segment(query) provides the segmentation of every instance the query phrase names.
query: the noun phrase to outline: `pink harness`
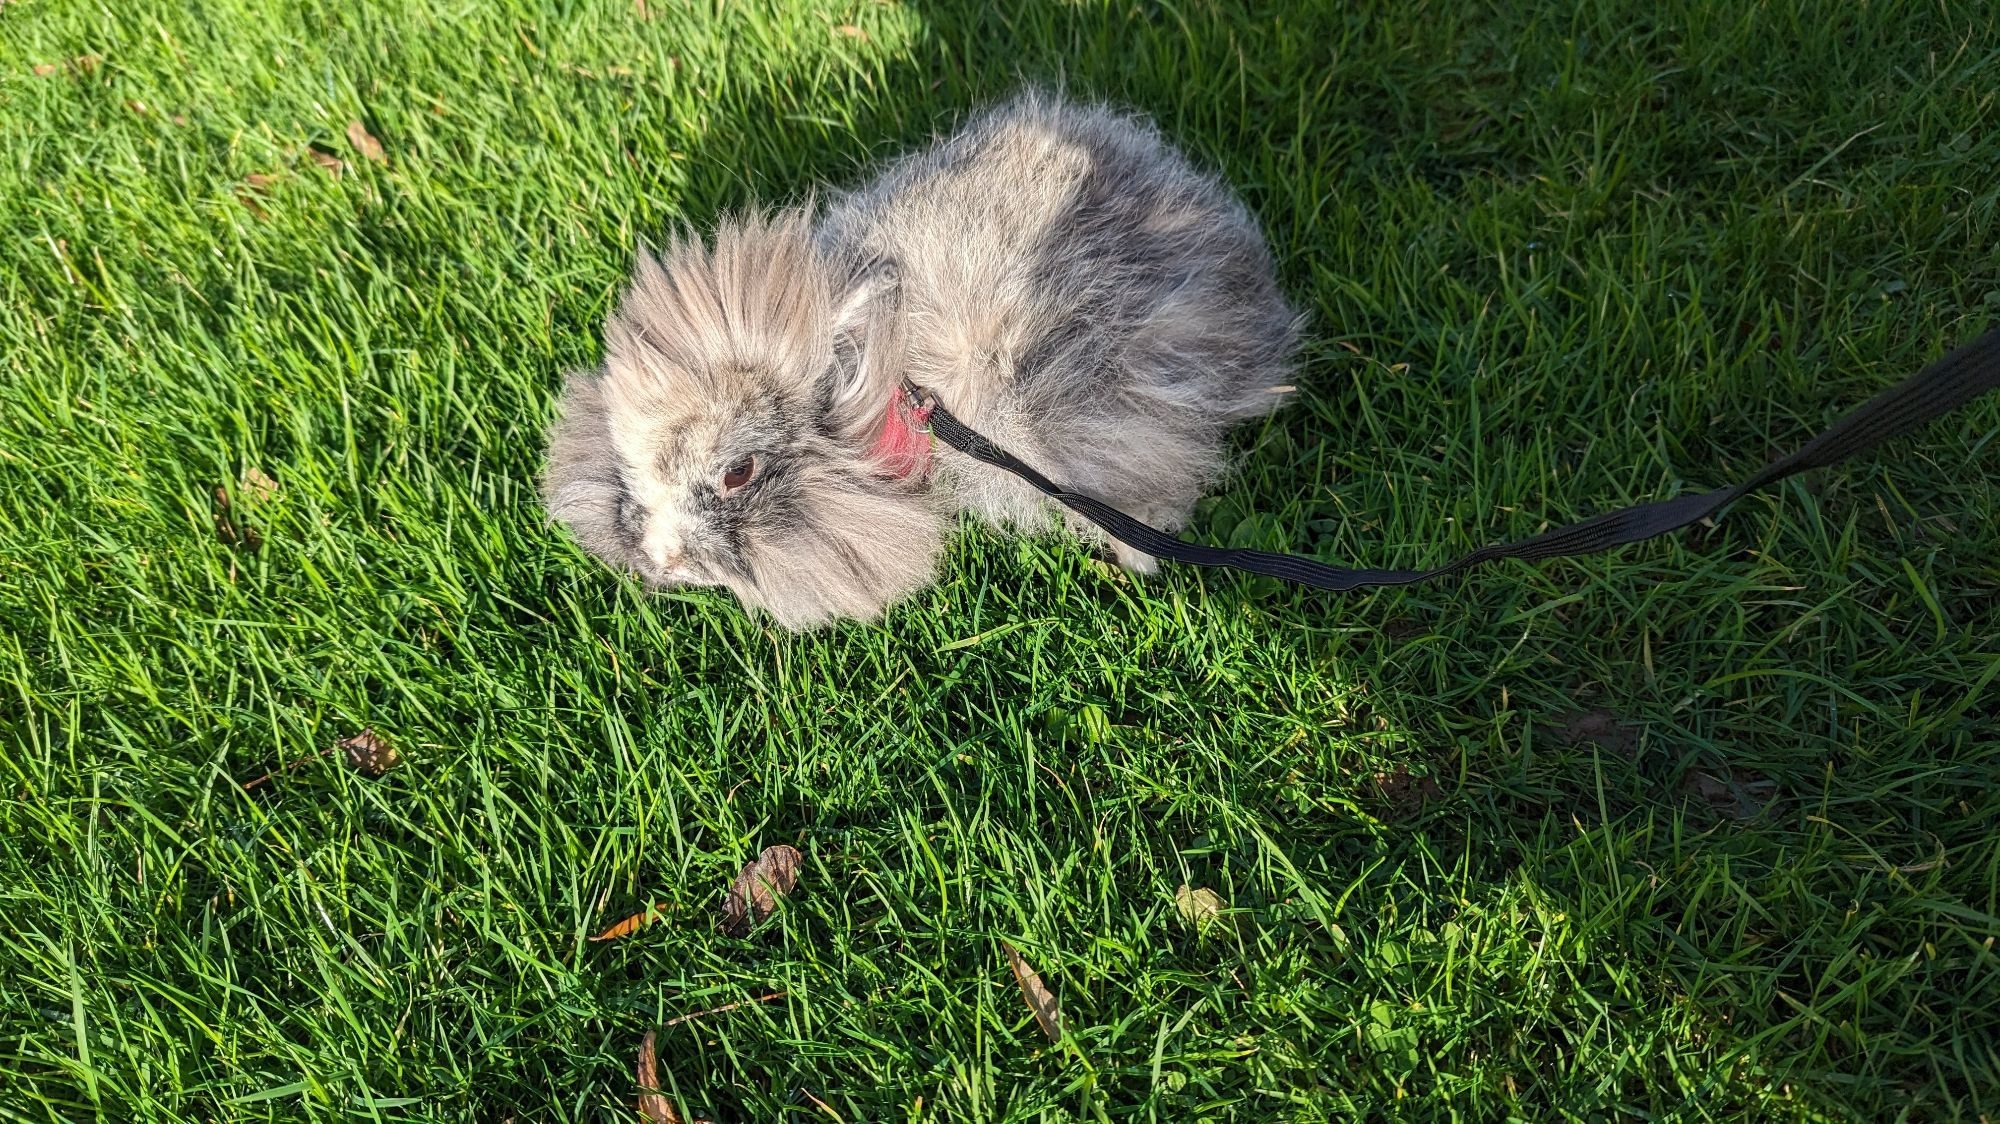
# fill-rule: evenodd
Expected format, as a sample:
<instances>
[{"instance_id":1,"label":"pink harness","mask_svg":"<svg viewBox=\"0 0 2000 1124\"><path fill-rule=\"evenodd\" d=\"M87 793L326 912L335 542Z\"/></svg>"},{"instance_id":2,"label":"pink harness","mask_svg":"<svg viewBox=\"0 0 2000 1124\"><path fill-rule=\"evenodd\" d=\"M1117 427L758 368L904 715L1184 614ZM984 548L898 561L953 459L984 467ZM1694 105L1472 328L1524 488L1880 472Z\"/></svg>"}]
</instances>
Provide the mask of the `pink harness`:
<instances>
[{"instance_id":1,"label":"pink harness","mask_svg":"<svg viewBox=\"0 0 2000 1124\"><path fill-rule=\"evenodd\" d=\"M899 384L894 391L881 428L870 450L870 455L877 463L877 474L888 479L903 480L913 476L920 480L927 474L932 458L932 441L929 429L930 405L915 406Z\"/></svg>"}]
</instances>

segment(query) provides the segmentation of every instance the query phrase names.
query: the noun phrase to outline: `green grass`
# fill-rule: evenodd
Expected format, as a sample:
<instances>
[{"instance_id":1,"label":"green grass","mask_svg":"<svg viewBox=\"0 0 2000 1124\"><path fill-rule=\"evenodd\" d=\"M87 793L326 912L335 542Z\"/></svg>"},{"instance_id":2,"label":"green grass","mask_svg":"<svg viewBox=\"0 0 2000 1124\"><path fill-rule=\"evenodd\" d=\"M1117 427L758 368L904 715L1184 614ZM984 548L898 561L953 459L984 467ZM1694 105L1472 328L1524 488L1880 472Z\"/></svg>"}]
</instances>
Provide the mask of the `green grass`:
<instances>
[{"instance_id":1,"label":"green grass","mask_svg":"<svg viewBox=\"0 0 2000 1124\"><path fill-rule=\"evenodd\" d=\"M1202 514L1198 535L1368 564L1416 565L1625 502L1729 482L2000 314L2000 13L1968 0L1343 4L822 2L630 0L135 3L15 0L0 11L0 1119L629 1119L642 1033L691 1011L787 992L660 1030L662 1079L687 1111L721 1120L1976 1120L2000 1116L2000 403L1988 401L1881 455L1745 501L1710 529L1581 561L1496 567L1457 584L1342 598L1202 572L1112 579L1071 547L967 534L940 585L873 626L780 637L718 595L642 597L542 525L531 483L560 370L587 361L636 239L846 178L1028 75L1140 106L1244 191L1313 323L1303 406L1243 440L1245 469ZM806 855L799 892L749 938L718 935L714 909L741 863L778 841ZM1016 944L1061 997L1072 1040L1042 1039L999 951ZM368 725L394 739L404 764L377 780L314 753ZM1214 888L1230 912L1203 936L1175 913L1180 884ZM584 938L652 902L664 919L619 942ZM357 159L343 134L360 117L389 159ZM1625 725L1567 737L1601 710ZM336 181L310 145L349 161Z\"/></svg>"}]
</instances>

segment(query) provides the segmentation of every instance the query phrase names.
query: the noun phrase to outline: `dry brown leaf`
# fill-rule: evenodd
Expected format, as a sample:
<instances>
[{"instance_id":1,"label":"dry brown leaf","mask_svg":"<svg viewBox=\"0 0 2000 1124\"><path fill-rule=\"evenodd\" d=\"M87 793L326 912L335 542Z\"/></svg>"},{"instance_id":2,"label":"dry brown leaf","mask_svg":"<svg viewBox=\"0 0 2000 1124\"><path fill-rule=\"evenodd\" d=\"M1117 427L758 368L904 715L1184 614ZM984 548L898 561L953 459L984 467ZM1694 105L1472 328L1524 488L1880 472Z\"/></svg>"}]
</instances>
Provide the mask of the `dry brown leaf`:
<instances>
[{"instance_id":1,"label":"dry brown leaf","mask_svg":"<svg viewBox=\"0 0 2000 1124\"><path fill-rule=\"evenodd\" d=\"M1690 771L1682 781L1683 793L1700 798L1715 814L1739 821L1753 820L1763 813L1776 795L1777 783L1746 767L1720 769L1720 776L1701 770Z\"/></svg>"},{"instance_id":2,"label":"dry brown leaf","mask_svg":"<svg viewBox=\"0 0 2000 1124\"><path fill-rule=\"evenodd\" d=\"M380 163L386 163L387 159L385 151L380 141L371 134L362 121L357 119L349 123L346 129L346 136L357 153L366 159Z\"/></svg>"},{"instance_id":3,"label":"dry brown leaf","mask_svg":"<svg viewBox=\"0 0 2000 1124\"><path fill-rule=\"evenodd\" d=\"M789 992L777 991L748 1000L734 1002L681 1015L666 1021L664 1026L671 1027L711 1015L732 1011L748 1005L772 1002L786 997Z\"/></svg>"},{"instance_id":4,"label":"dry brown leaf","mask_svg":"<svg viewBox=\"0 0 2000 1124\"><path fill-rule=\"evenodd\" d=\"M637 1059L636 1076L640 1090L637 1106L641 1120L648 1124L681 1124L681 1118L673 1105L660 1089L657 1065L656 1032L649 1029L641 1043Z\"/></svg>"},{"instance_id":5,"label":"dry brown leaf","mask_svg":"<svg viewBox=\"0 0 2000 1124\"><path fill-rule=\"evenodd\" d=\"M1044 1033L1052 1041L1060 1041L1063 1030L1063 1017L1056 998L1039 975L1025 960L1018 950L1008 942L1002 941L1001 946L1027 1004Z\"/></svg>"},{"instance_id":6,"label":"dry brown leaf","mask_svg":"<svg viewBox=\"0 0 2000 1124\"><path fill-rule=\"evenodd\" d=\"M1200 932L1204 931L1217 920L1223 907L1220 897L1210 888L1193 888L1183 883L1177 890L1175 897L1177 908L1183 920Z\"/></svg>"},{"instance_id":7,"label":"dry brown leaf","mask_svg":"<svg viewBox=\"0 0 2000 1124\"><path fill-rule=\"evenodd\" d=\"M279 489L278 482L258 467L252 466L246 470L243 477L241 490L244 495L253 502L263 502L275 497ZM267 182L271 177L254 176L248 177L253 181L263 180Z\"/></svg>"},{"instance_id":8,"label":"dry brown leaf","mask_svg":"<svg viewBox=\"0 0 2000 1124\"><path fill-rule=\"evenodd\" d=\"M53 64L37 64L31 69L34 75L40 77L45 77L56 73L60 68Z\"/></svg>"},{"instance_id":9,"label":"dry brown leaf","mask_svg":"<svg viewBox=\"0 0 2000 1124\"><path fill-rule=\"evenodd\" d=\"M668 907L667 903L657 903L647 909L626 918L608 927L587 939L594 942L610 941L627 936L647 924L656 916L665 912Z\"/></svg>"},{"instance_id":10,"label":"dry brown leaf","mask_svg":"<svg viewBox=\"0 0 2000 1124\"><path fill-rule=\"evenodd\" d=\"M270 186L275 180L276 176L260 173L254 173L245 177L245 185L236 192L236 199L259 220L269 219L268 211L262 206L262 199L268 196Z\"/></svg>"},{"instance_id":11,"label":"dry brown leaf","mask_svg":"<svg viewBox=\"0 0 2000 1124\"><path fill-rule=\"evenodd\" d=\"M833 28L837 34L864 42L868 41L869 37L865 30L853 24L842 24Z\"/></svg>"},{"instance_id":12,"label":"dry brown leaf","mask_svg":"<svg viewBox=\"0 0 2000 1124\"><path fill-rule=\"evenodd\" d=\"M138 115L145 116L150 112L147 106L142 101L134 100L128 100L126 104L128 108Z\"/></svg>"},{"instance_id":13,"label":"dry brown leaf","mask_svg":"<svg viewBox=\"0 0 2000 1124\"><path fill-rule=\"evenodd\" d=\"M213 518L218 538L226 544L256 551L261 545L261 536L254 527L237 521L232 514L227 490L220 485L212 489L215 506Z\"/></svg>"},{"instance_id":14,"label":"dry brown leaf","mask_svg":"<svg viewBox=\"0 0 2000 1124\"><path fill-rule=\"evenodd\" d=\"M802 857L794 847L780 844L764 850L756 860L745 866L731 886L721 908L724 930L731 935L740 936L765 919L775 910L778 901L795 888Z\"/></svg>"},{"instance_id":15,"label":"dry brown leaf","mask_svg":"<svg viewBox=\"0 0 2000 1124\"><path fill-rule=\"evenodd\" d=\"M69 65L80 73L87 74L94 73L102 60L100 56L93 54L85 54L69 59Z\"/></svg>"},{"instance_id":16,"label":"dry brown leaf","mask_svg":"<svg viewBox=\"0 0 2000 1124\"><path fill-rule=\"evenodd\" d=\"M396 750L381 736L370 729L365 729L361 733L337 742L335 747L342 750L349 765L357 770L379 777L399 763L400 757Z\"/></svg>"},{"instance_id":17,"label":"dry brown leaf","mask_svg":"<svg viewBox=\"0 0 2000 1124\"><path fill-rule=\"evenodd\" d=\"M646 0L634 0L634 5L637 17L641 20L646 20L650 19L650 15L647 5Z\"/></svg>"},{"instance_id":18,"label":"dry brown leaf","mask_svg":"<svg viewBox=\"0 0 2000 1124\"><path fill-rule=\"evenodd\" d=\"M337 155L316 147L308 147L308 155L319 167L338 180L343 173L344 163Z\"/></svg>"},{"instance_id":19,"label":"dry brown leaf","mask_svg":"<svg viewBox=\"0 0 2000 1124\"><path fill-rule=\"evenodd\" d=\"M171 121L178 126L185 126L189 123L186 115L176 114L171 117Z\"/></svg>"},{"instance_id":20,"label":"dry brown leaf","mask_svg":"<svg viewBox=\"0 0 2000 1124\"><path fill-rule=\"evenodd\" d=\"M1413 776L1406 766L1398 764L1393 772L1377 773L1373 778L1379 790L1399 813L1415 812L1442 795L1442 790L1436 781L1428 776Z\"/></svg>"}]
</instances>

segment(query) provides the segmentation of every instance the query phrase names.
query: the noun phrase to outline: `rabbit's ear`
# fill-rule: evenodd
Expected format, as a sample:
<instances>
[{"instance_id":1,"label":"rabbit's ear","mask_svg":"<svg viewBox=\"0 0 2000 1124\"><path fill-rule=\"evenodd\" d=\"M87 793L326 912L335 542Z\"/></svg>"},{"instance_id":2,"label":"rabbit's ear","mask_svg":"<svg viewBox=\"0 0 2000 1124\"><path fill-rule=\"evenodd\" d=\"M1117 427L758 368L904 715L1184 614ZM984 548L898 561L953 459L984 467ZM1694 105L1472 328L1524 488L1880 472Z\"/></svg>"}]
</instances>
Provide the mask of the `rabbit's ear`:
<instances>
[{"instance_id":1,"label":"rabbit's ear","mask_svg":"<svg viewBox=\"0 0 2000 1124\"><path fill-rule=\"evenodd\" d=\"M893 300L899 280L899 272L894 262L884 259L875 259L853 273L844 292L839 295L833 324L837 333L848 333L865 329L877 305L884 299Z\"/></svg>"},{"instance_id":2,"label":"rabbit's ear","mask_svg":"<svg viewBox=\"0 0 2000 1124\"><path fill-rule=\"evenodd\" d=\"M877 399L885 400L901 366L901 350L899 273L894 262L878 258L854 273L846 289L837 296L833 321L835 360L831 370L830 410L843 430L851 424L863 426L873 420L870 407L880 408Z\"/></svg>"}]
</instances>

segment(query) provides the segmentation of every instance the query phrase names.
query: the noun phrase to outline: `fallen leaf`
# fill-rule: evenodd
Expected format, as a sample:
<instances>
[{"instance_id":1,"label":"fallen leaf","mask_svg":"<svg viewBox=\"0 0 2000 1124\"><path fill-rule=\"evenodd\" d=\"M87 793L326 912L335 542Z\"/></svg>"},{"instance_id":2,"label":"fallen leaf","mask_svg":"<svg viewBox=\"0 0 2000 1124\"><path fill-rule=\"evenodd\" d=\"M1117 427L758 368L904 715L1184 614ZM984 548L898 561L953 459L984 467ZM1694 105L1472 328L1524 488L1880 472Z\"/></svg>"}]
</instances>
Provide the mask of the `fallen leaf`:
<instances>
[{"instance_id":1,"label":"fallen leaf","mask_svg":"<svg viewBox=\"0 0 2000 1124\"><path fill-rule=\"evenodd\" d=\"M835 27L835 32L840 35L866 42L869 38L865 30L853 24L843 24Z\"/></svg>"},{"instance_id":2,"label":"fallen leaf","mask_svg":"<svg viewBox=\"0 0 2000 1124\"><path fill-rule=\"evenodd\" d=\"M1377 773L1373 779L1378 789L1399 812L1414 812L1443 794L1436 780L1428 776L1413 776L1406 766L1398 764L1393 772Z\"/></svg>"},{"instance_id":3,"label":"fallen leaf","mask_svg":"<svg viewBox=\"0 0 2000 1124\"><path fill-rule=\"evenodd\" d=\"M336 747L342 750L349 765L357 770L379 777L399 763L400 757L396 750L381 736L370 729L364 729L361 733L337 742Z\"/></svg>"},{"instance_id":4,"label":"fallen leaf","mask_svg":"<svg viewBox=\"0 0 2000 1124\"><path fill-rule=\"evenodd\" d=\"M319 167L338 180L343 173L344 163L337 154L321 149L315 145L308 148L308 153L310 157Z\"/></svg>"},{"instance_id":5,"label":"fallen leaf","mask_svg":"<svg viewBox=\"0 0 2000 1124\"><path fill-rule=\"evenodd\" d=\"M1682 781L1682 791L1701 800L1716 814L1741 822L1755 819L1768 807L1776 793L1777 783L1748 768L1723 768L1719 775L1703 770L1691 770Z\"/></svg>"},{"instance_id":6,"label":"fallen leaf","mask_svg":"<svg viewBox=\"0 0 2000 1124\"><path fill-rule=\"evenodd\" d=\"M346 136L357 153L366 159L380 163L386 163L387 159L385 151L379 140L370 134L363 122L358 119L350 122L346 129Z\"/></svg>"},{"instance_id":7,"label":"fallen leaf","mask_svg":"<svg viewBox=\"0 0 2000 1124\"><path fill-rule=\"evenodd\" d=\"M1217 920L1223 907L1220 897L1211 889L1205 888L1195 889L1183 883L1177 890L1175 896L1176 904L1181 917L1199 933L1204 931Z\"/></svg>"},{"instance_id":8,"label":"fallen leaf","mask_svg":"<svg viewBox=\"0 0 2000 1124\"><path fill-rule=\"evenodd\" d=\"M186 126L188 123L188 118L184 115L176 114L171 117L171 121L178 126Z\"/></svg>"},{"instance_id":9,"label":"fallen leaf","mask_svg":"<svg viewBox=\"0 0 2000 1124\"><path fill-rule=\"evenodd\" d=\"M786 997L788 993L784 991L777 991L749 1000L740 1001L700 1010L672 1018L666 1021L665 1026L671 1027L710 1015L728 1012L748 1005L772 1002Z\"/></svg>"},{"instance_id":10,"label":"fallen leaf","mask_svg":"<svg viewBox=\"0 0 2000 1124\"><path fill-rule=\"evenodd\" d=\"M1051 1041L1058 1041L1062 1038L1063 1017L1056 998L1036 971L1030 967L1017 949L1008 942L1002 941L1001 945L1025 1000L1041 1029Z\"/></svg>"},{"instance_id":11,"label":"fallen leaf","mask_svg":"<svg viewBox=\"0 0 2000 1124\"><path fill-rule=\"evenodd\" d=\"M245 177L245 185L236 192L236 199L259 220L269 219L268 211L262 206L261 200L268 195L268 190L276 177L260 173L254 173Z\"/></svg>"},{"instance_id":12,"label":"fallen leaf","mask_svg":"<svg viewBox=\"0 0 2000 1124\"><path fill-rule=\"evenodd\" d=\"M609 941L624 937L636 931L668 908L666 903L659 903L641 912L628 917L588 938L592 942Z\"/></svg>"},{"instance_id":13,"label":"fallen leaf","mask_svg":"<svg viewBox=\"0 0 2000 1124\"><path fill-rule=\"evenodd\" d=\"M765 849L756 860L746 865L732 884L721 907L724 930L731 935L741 936L771 915L780 899L791 892L796 885L802 857L794 847L780 844Z\"/></svg>"},{"instance_id":14,"label":"fallen leaf","mask_svg":"<svg viewBox=\"0 0 2000 1124\"><path fill-rule=\"evenodd\" d=\"M244 473L241 491L248 498L254 502L264 502L274 497L279 489L278 483L258 467L251 466ZM249 177L253 182L262 179L268 181L269 177L253 176Z\"/></svg>"},{"instance_id":15,"label":"fallen leaf","mask_svg":"<svg viewBox=\"0 0 2000 1124\"><path fill-rule=\"evenodd\" d=\"M69 65L74 69L85 74L94 73L102 60L100 56L93 54L86 54L70 58Z\"/></svg>"},{"instance_id":16,"label":"fallen leaf","mask_svg":"<svg viewBox=\"0 0 2000 1124\"><path fill-rule=\"evenodd\" d=\"M149 109L142 101L134 100L128 100L126 103L127 107L137 114L143 116L149 114Z\"/></svg>"},{"instance_id":17,"label":"fallen leaf","mask_svg":"<svg viewBox=\"0 0 2000 1124\"><path fill-rule=\"evenodd\" d=\"M227 491L224 487L218 486L212 490L215 504L213 519L218 538L226 544L256 551L261 545L261 536L253 526L241 524L233 517Z\"/></svg>"},{"instance_id":18,"label":"fallen leaf","mask_svg":"<svg viewBox=\"0 0 2000 1124\"><path fill-rule=\"evenodd\" d=\"M646 0L634 0L634 5L637 16L640 20L649 20L650 16L647 5Z\"/></svg>"},{"instance_id":19,"label":"fallen leaf","mask_svg":"<svg viewBox=\"0 0 2000 1124\"><path fill-rule=\"evenodd\" d=\"M56 73L60 68L53 64L37 64L31 69L34 75L40 77L45 77Z\"/></svg>"},{"instance_id":20,"label":"fallen leaf","mask_svg":"<svg viewBox=\"0 0 2000 1124\"><path fill-rule=\"evenodd\" d=\"M647 1124L681 1124L681 1118L675 1108L660 1089L657 1066L656 1032L648 1029L641 1043L637 1059L636 1076L640 1090L637 1106L641 1119Z\"/></svg>"},{"instance_id":21,"label":"fallen leaf","mask_svg":"<svg viewBox=\"0 0 2000 1124\"><path fill-rule=\"evenodd\" d=\"M1560 725L1543 729L1564 746L1591 742L1602 748L1630 756L1638 750L1640 742L1639 731L1626 724L1610 711L1599 709L1567 715L1560 719Z\"/></svg>"}]
</instances>

